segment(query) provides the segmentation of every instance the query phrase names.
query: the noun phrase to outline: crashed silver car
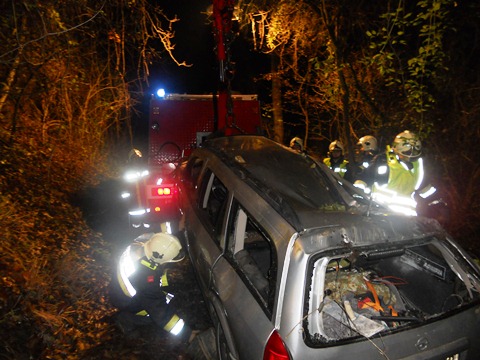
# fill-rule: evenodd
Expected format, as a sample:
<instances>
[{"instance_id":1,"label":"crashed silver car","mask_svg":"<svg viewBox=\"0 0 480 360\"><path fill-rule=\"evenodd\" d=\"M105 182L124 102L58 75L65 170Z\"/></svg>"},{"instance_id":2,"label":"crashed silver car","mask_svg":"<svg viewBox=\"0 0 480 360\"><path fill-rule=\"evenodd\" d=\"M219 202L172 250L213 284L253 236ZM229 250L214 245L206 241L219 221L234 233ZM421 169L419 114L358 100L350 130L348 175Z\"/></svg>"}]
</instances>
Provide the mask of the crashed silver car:
<instances>
[{"instance_id":1,"label":"crashed silver car","mask_svg":"<svg viewBox=\"0 0 480 360\"><path fill-rule=\"evenodd\" d=\"M180 193L188 250L215 325L218 353L220 359L422 359L452 360L478 359L480 355L480 269L464 250L432 219L394 215L375 203L314 159L295 152L264 137L254 136L233 136L209 140L194 151L182 170Z\"/></svg>"}]
</instances>

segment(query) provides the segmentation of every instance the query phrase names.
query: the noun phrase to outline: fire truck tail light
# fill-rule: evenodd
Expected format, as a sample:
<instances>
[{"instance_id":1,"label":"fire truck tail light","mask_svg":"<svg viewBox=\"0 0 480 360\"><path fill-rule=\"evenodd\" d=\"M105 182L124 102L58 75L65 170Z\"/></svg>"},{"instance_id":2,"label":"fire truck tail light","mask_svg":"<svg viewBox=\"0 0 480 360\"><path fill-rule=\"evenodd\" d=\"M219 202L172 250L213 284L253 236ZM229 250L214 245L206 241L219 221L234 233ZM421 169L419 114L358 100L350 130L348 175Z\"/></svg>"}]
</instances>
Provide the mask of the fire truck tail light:
<instances>
[{"instance_id":1,"label":"fire truck tail light","mask_svg":"<svg viewBox=\"0 0 480 360\"><path fill-rule=\"evenodd\" d=\"M152 196L168 196L172 195L172 189L169 187L156 187L152 189Z\"/></svg>"}]
</instances>

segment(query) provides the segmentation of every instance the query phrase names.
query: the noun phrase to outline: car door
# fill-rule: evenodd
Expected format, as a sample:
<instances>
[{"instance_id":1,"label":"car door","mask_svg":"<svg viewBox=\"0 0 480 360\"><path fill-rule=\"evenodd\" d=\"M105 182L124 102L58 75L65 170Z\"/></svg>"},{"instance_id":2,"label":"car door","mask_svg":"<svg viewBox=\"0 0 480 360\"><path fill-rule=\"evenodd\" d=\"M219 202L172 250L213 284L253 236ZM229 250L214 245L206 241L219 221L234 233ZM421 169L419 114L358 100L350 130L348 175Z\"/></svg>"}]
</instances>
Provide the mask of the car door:
<instances>
[{"instance_id":1,"label":"car door","mask_svg":"<svg viewBox=\"0 0 480 360\"><path fill-rule=\"evenodd\" d=\"M262 358L266 342L273 330L271 318L275 288L276 269L274 269L275 257L271 242L267 235L235 198L233 198L226 225L225 249L223 254L215 263L213 269L212 287L217 294L223 307L222 313L226 315L224 319L228 327L222 331L231 336L240 359L257 359Z\"/></svg>"},{"instance_id":2,"label":"car door","mask_svg":"<svg viewBox=\"0 0 480 360\"><path fill-rule=\"evenodd\" d=\"M275 262L271 243L261 228L233 196L234 191L248 192L253 202L257 201L258 195L250 189L245 187L241 190L237 188L238 182L234 180L234 174L209 158L209 163L205 162L197 181L193 181L187 197L190 206L185 207L187 238L191 258L217 325L217 341L225 341L219 346L226 349L224 358L234 358L249 359L262 358L265 344L273 329L271 318L275 288L276 269L271 270ZM192 173L198 174L191 165ZM187 166L187 180L189 171Z\"/></svg>"},{"instance_id":3,"label":"car door","mask_svg":"<svg viewBox=\"0 0 480 360\"><path fill-rule=\"evenodd\" d=\"M189 206L185 207L186 211L185 217L186 227L186 232L190 256L194 267L196 269L199 279L204 290L208 290L210 286L211 276L211 272L215 262L224 253L221 244L223 237L222 233L224 220L228 202L228 190L218 177L216 177L210 168L206 167L200 176L198 184L193 190L189 192L188 201L190 202Z\"/></svg>"}]
</instances>

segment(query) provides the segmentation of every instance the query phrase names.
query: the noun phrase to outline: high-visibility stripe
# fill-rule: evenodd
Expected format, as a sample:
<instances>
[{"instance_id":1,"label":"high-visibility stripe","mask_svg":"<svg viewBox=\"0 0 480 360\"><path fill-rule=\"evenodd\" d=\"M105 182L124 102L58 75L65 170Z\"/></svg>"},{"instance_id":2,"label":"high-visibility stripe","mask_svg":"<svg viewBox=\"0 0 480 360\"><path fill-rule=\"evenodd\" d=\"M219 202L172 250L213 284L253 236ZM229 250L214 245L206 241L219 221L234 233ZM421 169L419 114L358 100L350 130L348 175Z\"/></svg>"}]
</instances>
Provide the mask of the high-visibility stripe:
<instances>
[{"instance_id":1,"label":"high-visibility stripe","mask_svg":"<svg viewBox=\"0 0 480 360\"><path fill-rule=\"evenodd\" d=\"M133 297L136 293L136 291L126 276L119 270L118 272L117 270L117 276L118 282L124 294L129 297Z\"/></svg>"},{"instance_id":2,"label":"high-visibility stripe","mask_svg":"<svg viewBox=\"0 0 480 360\"><path fill-rule=\"evenodd\" d=\"M411 198L399 195L396 191L391 190L387 188L387 184L381 185L374 183L375 191L376 192L372 193L373 199L381 204L388 206L391 210L400 213L410 216L416 216L416 201Z\"/></svg>"},{"instance_id":3,"label":"high-visibility stripe","mask_svg":"<svg viewBox=\"0 0 480 360\"><path fill-rule=\"evenodd\" d=\"M184 321L175 314L171 318L165 326L164 325L164 330L173 334L174 335L176 335L180 333L184 326Z\"/></svg>"},{"instance_id":4,"label":"high-visibility stripe","mask_svg":"<svg viewBox=\"0 0 480 360\"><path fill-rule=\"evenodd\" d=\"M432 186L427 186L426 188L422 189L422 192L420 194L421 197L425 199L432 195L436 192L436 188Z\"/></svg>"},{"instance_id":5,"label":"high-visibility stripe","mask_svg":"<svg viewBox=\"0 0 480 360\"><path fill-rule=\"evenodd\" d=\"M142 310L138 312L137 311L136 315L141 316L148 316L148 312L146 310Z\"/></svg>"},{"instance_id":6,"label":"high-visibility stripe","mask_svg":"<svg viewBox=\"0 0 480 360\"><path fill-rule=\"evenodd\" d=\"M379 175L383 175L387 173L388 169L388 166L386 165L382 165L377 168L377 172Z\"/></svg>"},{"instance_id":7,"label":"high-visibility stripe","mask_svg":"<svg viewBox=\"0 0 480 360\"><path fill-rule=\"evenodd\" d=\"M178 335L183 329L184 325L185 325L183 320L181 319L180 319L173 328L170 332L170 333L174 335Z\"/></svg>"},{"instance_id":8,"label":"high-visibility stripe","mask_svg":"<svg viewBox=\"0 0 480 360\"><path fill-rule=\"evenodd\" d=\"M418 160L418 177L417 182L415 185L415 190L418 190L422 183L424 179L424 173L423 160L424 159L420 158Z\"/></svg>"},{"instance_id":9,"label":"high-visibility stripe","mask_svg":"<svg viewBox=\"0 0 480 360\"><path fill-rule=\"evenodd\" d=\"M166 233L167 231L167 224L164 222L160 224L161 230L161 232Z\"/></svg>"},{"instance_id":10,"label":"high-visibility stripe","mask_svg":"<svg viewBox=\"0 0 480 360\"><path fill-rule=\"evenodd\" d=\"M143 259L141 260L141 264L152 270L156 270L157 269L157 265L156 264L152 264L152 263Z\"/></svg>"},{"instance_id":11,"label":"high-visibility stripe","mask_svg":"<svg viewBox=\"0 0 480 360\"><path fill-rule=\"evenodd\" d=\"M131 250L131 246L128 246L121 256L119 262L117 269L117 279L120 286L122 290L126 296L133 297L136 293L135 289L129 280L129 276L135 271L135 266L130 254Z\"/></svg>"},{"instance_id":12,"label":"high-visibility stripe","mask_svg":"<svg viewBox=\"0 0 480 360\"><path fill-rule=\"evenodd\" d=\"M166 303L169 304L170 302L174 297L174 295L170 293L166 292L164 292L166 300Z\"/></svg>"},{"instance_id":13,"label":"high-visibility stripe","mask_svg":"<svg viewBox=\"0 0 480 360\"><path fill-rule=\"evenodd\" d=\"M168 286L168 282L167 271L165 271L162 275L161 279L160 284L161 287L165 287Z\"/></svg>"}]
</instances>

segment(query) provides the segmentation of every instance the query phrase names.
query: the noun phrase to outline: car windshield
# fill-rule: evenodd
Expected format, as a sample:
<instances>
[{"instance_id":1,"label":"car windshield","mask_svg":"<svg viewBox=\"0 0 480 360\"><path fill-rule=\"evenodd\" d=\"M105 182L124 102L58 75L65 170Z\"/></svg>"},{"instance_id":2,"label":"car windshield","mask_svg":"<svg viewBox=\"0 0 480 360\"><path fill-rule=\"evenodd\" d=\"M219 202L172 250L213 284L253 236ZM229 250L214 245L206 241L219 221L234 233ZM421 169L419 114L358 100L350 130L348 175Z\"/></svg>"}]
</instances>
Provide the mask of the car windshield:
<instances>
[{"instance_id":1,"label":"car windshield","mask_svg":"<svg viewBox=\"0 0 480 360\"><path fill-rule=\"evenodd\" d=\"M347 253L343 250L331 251L317 255L312 259L309 270L309 282L306 286L307 301L305 308L304 328L307 335L306 342L312 347L325 346L340 341L362 337L369 338L377 334L402 330L449 315L473 303L480 301L480 277L477 269L468 258L460 252L452 241L433 238L403 242L402 244L357 248Z\"/></svg>"},{"instance_id":2,"label":"car windshield","mask_svg":"<svg viewBox=\"0 0 480 360\"><path fill-rule=\"evenodd\" d=\"M211 142L213 147L226 153L229 161L244 172L245 177L248 172L247 180L252 182L261 188L263 196L274 198L278 202L285 202L298 211L305 210L343 211L362 202L365 206L369 202L351 186L345 186L339 180L332 176L326 167L307 156L289 150L278 144L266 138L254 136L238 136Z\"/></svg>"}]
</instances>

